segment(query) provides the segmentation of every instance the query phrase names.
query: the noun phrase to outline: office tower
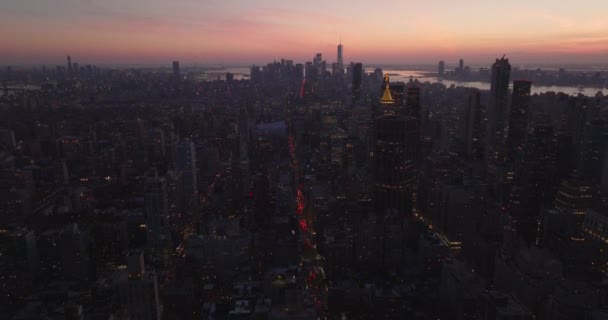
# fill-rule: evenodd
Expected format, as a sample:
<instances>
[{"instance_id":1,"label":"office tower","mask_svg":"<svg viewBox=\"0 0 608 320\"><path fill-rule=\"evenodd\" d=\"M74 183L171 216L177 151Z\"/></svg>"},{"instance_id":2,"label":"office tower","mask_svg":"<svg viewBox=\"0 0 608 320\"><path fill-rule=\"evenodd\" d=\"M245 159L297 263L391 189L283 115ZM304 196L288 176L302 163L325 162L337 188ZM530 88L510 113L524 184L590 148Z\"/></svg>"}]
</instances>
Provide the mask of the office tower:
<instances>
[{"instance_id":1,"label":"office tower","mask_svg":"<svg viewBox=\"0 0 608 320\"><path fill-rule=\"evenodd\" d=\"M513 82L513 88L509 118L507 142L508 152L508 158L513 160L522 155L524 143L526 138L528 118L528 112L530 101L531 85L531 81L521 80L517 80Z\"/></svg>"},{"instance_id":2,"label":"office tower","mask_svg":"<svg viewBox=\"0 0 608 320\"><path fill-rule=\"evenodd\" d=\"M475 89L471 91L469 96L464 119L465 122L464 127L464 139L463 139L465 150L466 158L470 160L477 160L481 158L483 148L482 141L482 137L483 133L482 128L482 123L484 116L480 101L481 92Z\"/></svg>"},{"instance_id":3,"label":"office tower","mask_svg":"<svg viewBox=\"0 0 608 320\"><path fill-rule=\"evenodd\" d=\"M406 104L407 110L407 114L412 117L416 119L420 126L421 109L420 96L421 94L420 87L411 86L407 88Z\"/></svg>"},{"instance_id":4,"label":"office tower","mask_svg":"<svg viewBox=\"0 0 608 320\"><path fill-rule=\"evenodd\" d=\"M534 128L533 133L529 135L524 154L524 160L521 164L519 181L518 185L523 187L525 193L523 198L524 202L522 207L524 211L522 216L518 217L518 231L527 242L540 241L540 234L538 234L538 223L542 207L548 207L553 200L561 179L556 177L557 165L557 145L552 126L546 125L539 125Z\"/></svg>"},{"instance_id":5,"label":"office tower","mask_svg":"<svg viewBox=\"0 0 608 320\"><path fill-rule=\"evenodd\" d=\"M176 147L175 170L182 172L183 191L182 202L186 208L198 204L198 185L196 159L196 151L194 143L188 139L184 139Z\"/></svg>"},{"instance_id":6,"label":"office tower","mask_svg":"<svg viewBox=\"0 0 608 320\"><path fill-rule=\"evenodd\" d=\"M150 272L145 269L144 260L142 251L132 251L127 254L127 277L119 283L119 292L120 302L127 310L130 319L144 320L147 319L153 320L154 319L160 320L160 306L158 285L155 271Z\"/></svg>"},{"instance_id":7,"label":"office tower","mask_svg":"<svg viewBox=\"0 0 608 320\"><path fill-rule=\"evenodd\" d=\"M166 179L163 177L159 177L156 170L152 169L147 174L144 185L144 209L145 219L148 235L148 241L150 245L155 245L160 237L162 232L162 222L168 215L168 185Z\"/></svg>"},{"instance_id":8,"label":"office tower","mask_svg":"<svg viewBox=\"0 0 608 320\"><path fill-rule=\"evenodd\" d=\"M343 72L344 67L343 60L343 46L340 41L339 45L337 47L337 59L338 69L341 71L339 72Z\"/></svg>"},{"instance_id":9,"label":"office tower","mask_svg":"<svg viewBox=\"0 0 608 320\"><path fill-rule=\"evenodd\" d=\"M488 163L500 163L504 158L504 151L505 130L507 125L506 118L508 107L508 96L511 67L508 59L503 58L499 59L492 65L491 76L491 86L487 120L486 151L486 158Z\"/></svg>"},{"instance_id":10,"label":"office tower","mask_svg":"<svg viewBox=\"0 0 608 320\"><path fill-rule=\"evenodd\" d=\"M68 71L71 75L72 69L72 65L71 58L68 54L67 59L67 63Z\"/></svg>"},{"instance_id":11,"label":"office tower","mask_svg":"<svg viewBox=\"0 0 608 320\"><path fill-rule=\"evenodd\" d=\"M315 57L313 59L313 64L316 66L320 66L323 60L322 57L322 53L316 53Z\"/></svg>"},{"instance_id":12,"label":"office tower","mask_svg":"<svg viewBox=\"0 0 608 320\"><path fill-rule=\"evenodd\" d=\"M355 63L352 67L352 95L353 103L358 102L360 98L361 94L362 83L363 73L362 63Z\"/></svg>"},{"instance_id":13,"label":"office tower","mask_svg":"<svg viewBox=\"0 0 608 320\"><path fill-rule=\"evenodd\" d=\"M179 78L180 76L180 74L179 61L173 61L172 65L173 73L173 74L175 78Z\"/></svg>"},{"instance_id":14,"label":"office tower","mask_svg":"<svg viewBox=\"0 0 608 320\"><path fill-rule=\"evenodd\" d=\"M438 65L438 78L443 78L445 74L445 65L444 61L440 61Z\"/></svg>"},{"instance_id":15,"label":"office tower","mask_svg":"<svg viewBox=\"0 0 608 320\"><path fill-rule=\"evenodd\" d=\"M373 157L374 163L374 189L377 213L381 215L387 210L394 209L398 210L399 214L407 215L411 214L414 177L414 166L416 138L416 128L415 119L409 117L391 116L383 116L375 119Z\"/></svg>"},{"instance_id":16,"label":"office tower","mask_svg":"<svg viewBox=\"0 0 608 320\"><path fill-rule=\"evenodd\" d=\"M578 177L573 177L562 182L555 197L555 209L564 214L568 214L568 222L570 222L574 236L580 236L587 211L590 209L593 203L593 188Z\"/></svg>"},{"instance_id":17,"label":"office tower","mask_svg":"<svg viewBox=\"0 0 608 320\"><path fill-rule=\"evenodd\" d=\"M464 64L463 59L460 59L459 62L459 70L462 72L464 69Z\"/></svg>"}]
</instances>

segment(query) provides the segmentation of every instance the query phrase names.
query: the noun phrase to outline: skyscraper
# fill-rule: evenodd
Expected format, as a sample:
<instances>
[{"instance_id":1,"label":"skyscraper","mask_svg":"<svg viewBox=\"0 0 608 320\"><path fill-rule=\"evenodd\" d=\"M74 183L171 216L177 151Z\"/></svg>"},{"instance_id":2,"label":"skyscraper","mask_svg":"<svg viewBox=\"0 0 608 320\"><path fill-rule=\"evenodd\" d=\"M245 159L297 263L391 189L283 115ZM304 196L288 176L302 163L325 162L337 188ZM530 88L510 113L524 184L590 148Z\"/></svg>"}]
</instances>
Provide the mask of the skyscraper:
<instances>
[{"instance_id":1,"label":"skyscraper","mask_svg":"<svg viewBox=\"0 0 608 320\"><path fill-rule=\"evenodd\" d=\"M406 97L407 114L417 120L418 124L420 124L421 111L420 96L421 92L420 91L420 87L411 86L407 88L407 99Z\"/></svg>"},{"instance_id":2,"label":"skyscraper","mask_svg":"<svg viewBox=\"0 0 608 320\"><path fill-rule=\"evenodd\" d=\"M390 115L377 118L375 122L375 136L373 156L374 160L374 196L377 212L382 215L387 209L396 209L401 214L407 215L411 213L412 205L412 197L414 185L414 166L416 139L416 128L415 119L408 117L394 116Z\"/></svg>"},{"instance_id":3,"label":"skyscraper","mask_svg":"<svg viewBox=\"0 0 608 320\"><path fill-rule=\"evenodd\" d=\"M320 66L323 60L322 57L322 53L316 53L315 57L313 57L313 64L316 66Z\"/></svg>"},{"instance_id":4,"label":"skyscraper","mask_svg":"<svg viewBox=\"0 0 608 320\"><path fill-rule=\"evenodd\" d=\"M507 123L506 118L508 107L508 97L511 66L508 59L503 58L499 59L492 65L491 74L491 82L490 99L489 103L486 142L486 156L488 163L495 163L503 160L505 151L504 146Z\"/></svg>"},{"instance_id":5,"label":"skyscraper","mask_svg":"<svg viewBox=\"0 0 608 320\"><path fill-rule=\"evenodd\" d=\"M445 74L445 65L444 61L440 61L438 65L438 78L443 78Z\"/></svg>"},{"instance_id":6,"label":"skyscraper","mask_svg":"<svg viewBox=\"0 0 608 320\"><path fill-rule=\"evenodd\" d=\"M71 58L68 54L67 59L67 63L68 71L71 75L72 69L72 65Z\"/></svg>"},{"instance_id":7,"label":"skyscraper","mask_svg":"<svg viewBox=\"0 0 608 320\"><path fill-rule=\"evenodd\" d=\"M339 45L337 47L337 58L338 68L342 73L344 68L343 59L343 46L340 41Z\"/></svg>"},{"instance_id":8,"label":"skyscraper","mask_svg":"<svg viewBox=\"0 0 608 320\"><path fill-rule=\"evenodd\" d=\"M482 147L481 143L482 137L482 121L483 117L480 99L480 90L472 90L471 94L469 95L467 108L466 109L464 121L464 142L465 152L467 159L472 160L480 159L482 152Z\"/></svg>"},{"instance_id":9,"label":"skyscraper","mask_svg":"<svg viewBox=\"0 0 608 320\"><path fill-rule=\"evenodd\" d=\"M531 81L521 80L517 80L513 82L513 88L510 113L509 114L508 133L507 142L509 159L515 159L517 154L521 154L522 147L525 142L528 118L528 112L530 101Z\"/></svg>"},{"instance_id":10,"label":"skyscraper","mask_svg":"<svg viewBox=\"0 0 608 320\"><path fill-rule=\"evenodd\" d=\"M173 61L172 65L173 73L173 74L175 78L179 78L180 76L180 74L179 61Z\"/></svg>"},{"instance_id":11,"label":"skyscraper","mask_svg":"<svg viewBox=\"0 0 608 320\"><path fill-rule=\"evenodd\" d=\"M360 99L362 83L363 72L362 63L355 63L352 67L352 93L353 103L359 100Z\"/></svg>"}]
</instances>

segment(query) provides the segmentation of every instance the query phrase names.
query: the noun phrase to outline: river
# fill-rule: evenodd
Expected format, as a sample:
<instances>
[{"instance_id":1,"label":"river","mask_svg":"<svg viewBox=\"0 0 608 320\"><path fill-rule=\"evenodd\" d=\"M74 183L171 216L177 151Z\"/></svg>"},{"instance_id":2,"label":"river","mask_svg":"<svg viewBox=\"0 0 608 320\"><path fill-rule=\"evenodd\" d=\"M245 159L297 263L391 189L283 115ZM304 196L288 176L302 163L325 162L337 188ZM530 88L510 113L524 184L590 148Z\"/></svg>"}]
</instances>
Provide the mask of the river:
<instances>
[{"instance_id":1,"label":"river","mask_svg":"<svg viewBox=\"0 0 608 320\"><path fill-rule=\"evenodd\" d=\"M463 87L470 87L482 90L490 90L490 83L486 82L470 82L447 80L439 80L435 77L429 77L427 71L413 70L383 69L383 72L391 75L390 78L391 81L398 81L407 82L411 79L416 79L421 82L441 83L448 87L452 85ZM608 89L604 88L567 86L535 86L533 83L532 90L532 94L539 94L552 91L555 92L562 92L569 95L576 95L580 93L589 96L594 96L598 91L602 91L608 94ZM221 77L219 79L225 79L225 72L233 73L236 80L245 79L249 78L250 69L246 67L230 67L222 69L214 70L206 73ZM366 68L364 72L369 73L373 72L373 68Z\"/></svg>"}]
</instances>

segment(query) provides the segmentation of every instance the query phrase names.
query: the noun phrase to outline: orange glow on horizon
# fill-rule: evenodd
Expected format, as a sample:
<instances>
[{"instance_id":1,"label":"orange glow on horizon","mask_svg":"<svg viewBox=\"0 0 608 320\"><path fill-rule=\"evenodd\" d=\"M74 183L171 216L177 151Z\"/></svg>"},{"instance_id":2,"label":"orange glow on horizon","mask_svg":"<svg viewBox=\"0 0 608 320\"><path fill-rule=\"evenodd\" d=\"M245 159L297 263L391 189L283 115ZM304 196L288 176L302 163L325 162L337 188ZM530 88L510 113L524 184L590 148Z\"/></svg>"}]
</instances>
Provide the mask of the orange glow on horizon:
<instances>
[{"instance_id":1,"label":"orange glow on horizon","mask_svg":"<svg viewBox=\"0 0 608 320\"><path fill-rule=\"evenodd\" d=\"M468 61L491 62L494 57L506 54L514 60L545 62L549 59L602 63L608 63L608 26L599 9L604 6L608 12L608 3L594 0L596 6L564 7L554 4L550 13L542 3L534 4L525 3L524 10L515 5L509 7L475 0L466 0L460 5L441 3L441 11L429 4L408 4L382 0L383 4L359 3L321 3L325 9L320 11L309 8L291 8L272 0L254 2L228 1L215 8L190 0L177 4L150 0L151 4L135 0L124 8L115 0L99 5L102 9L83 4L75 5L68 0L55 0L69 3L76 8L47 8L49 13L30 13L39 10L26 4L9 4L0 16L7 28L0 28L0 41L5 45L0 60L9 63L60 63L68 53L84 63L166 63L175 59L188 63L262 63L282 58L293 59L299 62L310 60L316 52L322 52L329 63L335 61L337 39L343 38L345 61L361 61L365 63L435 63L439 60L455 60L461 57ZM501 9L501 14L495 17L488 14Z\"/></svg>"}]
</instances>

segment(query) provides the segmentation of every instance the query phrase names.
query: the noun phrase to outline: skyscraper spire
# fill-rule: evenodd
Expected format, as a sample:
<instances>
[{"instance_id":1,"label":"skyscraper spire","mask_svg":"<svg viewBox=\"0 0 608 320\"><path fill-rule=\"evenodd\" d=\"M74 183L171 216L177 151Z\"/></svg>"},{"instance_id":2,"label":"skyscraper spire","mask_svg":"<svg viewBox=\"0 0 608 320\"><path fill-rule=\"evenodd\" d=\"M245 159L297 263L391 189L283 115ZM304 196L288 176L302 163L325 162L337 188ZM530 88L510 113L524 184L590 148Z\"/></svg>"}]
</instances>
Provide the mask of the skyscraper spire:
<instances>
[{"instance_id":1,"label":"skyscraper spire","mask_svg":"<svg viewBox=\"0 0 608 320\"><path fill-rule=\"evenodd\" d=\"M340 41L338 46L337 47L337 59L338 69L341 70L342 73L344 69L343 58L343 46L341 42L341 35L340 37Z\"/></svg>"},{"instance_id":2,"label":"skyscraper spire","mask_svg":"<svg viewBox=\"0 0 608 320\"><path fill-rule=\"evenodd\" d=\"M387 83L384 90L383 95L380 101L380 103L387 105L388 104L392 104L394 103L394 99L393 99L390 91L389 84Z\"/></svg>"}]
</instances>

